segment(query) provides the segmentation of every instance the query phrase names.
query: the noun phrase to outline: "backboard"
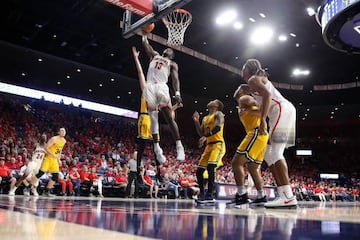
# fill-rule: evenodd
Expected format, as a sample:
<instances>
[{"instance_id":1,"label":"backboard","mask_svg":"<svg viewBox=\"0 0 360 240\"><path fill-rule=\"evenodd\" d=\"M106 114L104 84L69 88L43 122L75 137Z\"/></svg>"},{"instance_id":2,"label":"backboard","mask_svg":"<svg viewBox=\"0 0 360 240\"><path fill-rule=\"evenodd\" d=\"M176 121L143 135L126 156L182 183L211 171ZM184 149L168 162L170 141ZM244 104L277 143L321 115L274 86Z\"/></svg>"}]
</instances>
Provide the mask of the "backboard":
<instances>
[{"instance_id":1,"label":"backboard","mask_svg":"<svg viewBox=\"0 0 360 240\"><path fill-rule=\"evenodd\" d=\"M122 34L124 38L128 38L132 36L138 32L142 28L152 22L156 22L160 20L165 16L175 9L180 8L190 2L192 0L153 0L153 11L145 16L142 16L134 13L129 10L125 10L123 18Z\"/></svg>"}]
</instances>

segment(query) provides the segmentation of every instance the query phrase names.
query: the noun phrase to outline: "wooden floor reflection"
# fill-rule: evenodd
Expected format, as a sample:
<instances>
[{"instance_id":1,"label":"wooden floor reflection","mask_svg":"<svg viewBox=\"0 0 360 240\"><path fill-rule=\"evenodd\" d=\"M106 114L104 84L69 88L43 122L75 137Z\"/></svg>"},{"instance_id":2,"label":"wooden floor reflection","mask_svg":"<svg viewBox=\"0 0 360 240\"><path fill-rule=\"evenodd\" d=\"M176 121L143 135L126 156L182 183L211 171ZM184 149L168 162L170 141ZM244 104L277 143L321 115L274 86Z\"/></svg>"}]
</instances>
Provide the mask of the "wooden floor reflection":
<instances>
[{"instance_id":1,"label":"wooden floor reflection","mask_svg":"<svg viewBox=\"0 0 360 240\"><path fill-rule=\"evenodd\" d=\"M0 194L0 239L114 239L227 239L359 239L360 233L360 204L356 202L302 202L297 209L278 209L250 208L246 206L240 209L228 208L224 202L219 202L214 206L207 206L199 207L189 200L142 199L84 198L73 197L65 198L39 198L18 196L12 197Z\"/></svg>"}]
</instances>

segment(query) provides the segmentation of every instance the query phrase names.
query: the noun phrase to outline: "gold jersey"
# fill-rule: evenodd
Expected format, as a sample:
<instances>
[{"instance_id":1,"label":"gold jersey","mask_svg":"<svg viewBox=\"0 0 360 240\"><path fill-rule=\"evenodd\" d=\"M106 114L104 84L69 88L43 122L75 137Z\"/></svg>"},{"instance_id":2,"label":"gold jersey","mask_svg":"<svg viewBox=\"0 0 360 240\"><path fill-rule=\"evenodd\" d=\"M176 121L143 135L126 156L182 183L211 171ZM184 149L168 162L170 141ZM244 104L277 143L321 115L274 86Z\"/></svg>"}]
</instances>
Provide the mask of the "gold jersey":
<instances>
[{"instance_id":1,"label":"gold jersey","mask_svg":"<svg viewBox=\"0 0 360 240\"><path fill-rule=\"evenodd\" d=\"M216 127L216 113L209 115L204 117L203 121L203 125L205 132L206 133L210 131ZM220 131L219 131L213 135L207 137L207 144L215 142L224 142L223 134L223 130L224 124L221 124L220 129ZM222 114L220 111L219 114Z\"/></svg>"},{"instance_id":2,"label":"gold jersey","mask_svg":"<svg viewBox=\"0 0 360 240\"><path fill-rule=\"evenodd\" d=\"M60 157L62 150L66 142L66 140L65 139L60 137L61 136L55 136L55 143L49 147L49 151L53 154L58 158Z\"/></svg>"},{"instance_id":3,"label":"gold jersey","mask_svg":"<svg viewBox=\"0 0 360 240\"><path fill-rule=\"evenodd\" d=\"M240 120L242 123L247 133L252 130L260 126L260 115L249 113L247 114L243 114L245 115L240 116ZM252 110L257 111L255 110L259 110L260 109L256 106L252 106L251 109Z\"/></svg>"}]
</instances>

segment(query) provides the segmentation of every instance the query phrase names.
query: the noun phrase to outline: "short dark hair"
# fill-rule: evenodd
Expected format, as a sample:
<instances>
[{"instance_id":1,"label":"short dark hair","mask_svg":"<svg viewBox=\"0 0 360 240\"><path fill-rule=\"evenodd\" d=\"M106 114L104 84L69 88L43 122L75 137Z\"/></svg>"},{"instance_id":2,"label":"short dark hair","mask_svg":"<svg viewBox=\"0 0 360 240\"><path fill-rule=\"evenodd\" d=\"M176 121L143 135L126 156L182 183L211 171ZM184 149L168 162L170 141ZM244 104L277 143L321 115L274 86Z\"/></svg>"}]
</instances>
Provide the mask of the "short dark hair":
<instances>
[{"instance_id":1,"label":"short dark hair","mask_svg":"<svg viewBox=\"0 0 360 240\"><path fill-rule=\"evenodd\" d=\"M221 111L223 110L224 106L224 104L222 103L223 102L217 99L214 100L217 102L218 106L218 110Z\"/></svg>"}]
</instances>

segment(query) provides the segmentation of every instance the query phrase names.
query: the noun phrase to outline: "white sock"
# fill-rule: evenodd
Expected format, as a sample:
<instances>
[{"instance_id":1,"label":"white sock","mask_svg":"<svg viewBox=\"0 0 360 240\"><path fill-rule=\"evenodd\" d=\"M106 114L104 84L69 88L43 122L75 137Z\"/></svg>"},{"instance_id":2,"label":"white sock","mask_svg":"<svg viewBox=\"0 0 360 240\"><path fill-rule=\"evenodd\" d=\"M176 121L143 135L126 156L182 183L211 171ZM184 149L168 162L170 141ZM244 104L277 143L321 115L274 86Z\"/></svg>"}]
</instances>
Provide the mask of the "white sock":
<instances>
[{"instance_id":1,"label":"white sock","mask_svg":"<svg viewBox=\"0 0 360 240\"><path fill-rule=\"evenodd\" d=\"M257 193L257 198L259 199L264 197L265 195L264 190L262 189L260 190L258 190Z\"/></svg>"},{"instance_id":2,"label":"white sock","mask_svg":"<svg viewBox=\"0 0 360 240\"><path fill-rule=\"evenodd\" d=\"M282 185L282 190L285 198L292 198L294 196L290 185L284 185L283 187Z\"/></svg>"},{"instance_id":3,"label":"white sock","mask_svg":"<svg viewBox=\"0 0 360 240\"><path fill-rule=\"evenodd\" d=\"M159 142L154 142L154 147L155 151L160 149L160 147Z\"/></svg>"},{"instance_id":4,"label":"white sock","mask_svg":"<svg viewBox=\"0 0 360 240\"><path fill-rule=\"evenodd\" d=\"M179 147L181 146L182 148L182 144L181 140L176 140L176 146Z\"/></svg>"},{"instance_id":5,"label":"white sock","mask_svg":"<svg viewBox=\"0 0 360 240\"><path fill-rule=\"evenodd\" d=\"M238 192L239 195L243 195L243 194L247 193L246 188L245 186L237 186Z\"/></svg>"}]
</instances>

